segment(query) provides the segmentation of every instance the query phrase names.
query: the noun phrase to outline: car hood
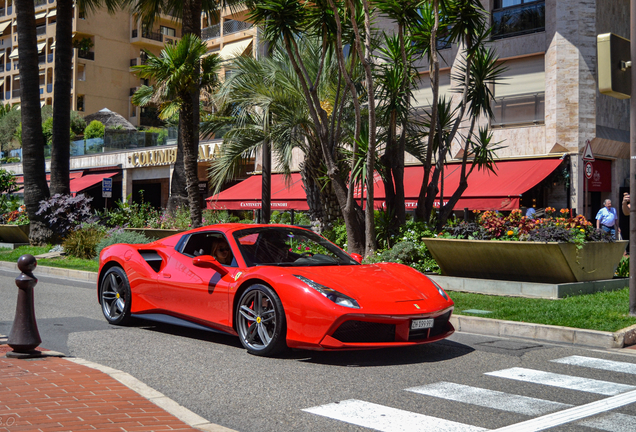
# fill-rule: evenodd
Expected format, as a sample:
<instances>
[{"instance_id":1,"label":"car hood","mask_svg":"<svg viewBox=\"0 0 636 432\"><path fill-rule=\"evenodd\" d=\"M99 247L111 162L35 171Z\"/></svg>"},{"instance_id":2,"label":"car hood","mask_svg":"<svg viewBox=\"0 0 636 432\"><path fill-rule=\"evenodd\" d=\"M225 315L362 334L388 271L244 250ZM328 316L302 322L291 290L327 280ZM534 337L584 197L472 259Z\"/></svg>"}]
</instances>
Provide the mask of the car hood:
<instances>
[{"instance_id":1,"label":"car hood","mask_svg":"<svg viewBox=\"0 0 636 432\"><path fill-rule=\"evenodd\" d=\"M380 263L380 264L349 266L303 267L289 269L291 274L301 275L318 283L334 289L352 297L359 301L385 299L391 299L396 302L426 300L432 296L439 296L437 289L428 278L410 267L398 264Z\"/></svg>"}]
</instances>

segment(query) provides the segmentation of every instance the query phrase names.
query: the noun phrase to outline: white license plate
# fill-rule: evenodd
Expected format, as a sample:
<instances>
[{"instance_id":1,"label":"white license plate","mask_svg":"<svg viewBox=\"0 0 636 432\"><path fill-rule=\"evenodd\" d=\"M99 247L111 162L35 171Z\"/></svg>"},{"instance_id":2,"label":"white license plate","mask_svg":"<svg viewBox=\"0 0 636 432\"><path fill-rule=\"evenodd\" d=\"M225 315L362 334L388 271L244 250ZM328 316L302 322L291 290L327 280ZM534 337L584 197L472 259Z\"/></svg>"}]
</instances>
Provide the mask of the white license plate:
<instances>
[{"instance_id":1,"label":"white license plate","mask_svg":"<svg viewBox=\"0 0 636 432\"><path fill-rule=\"evenodd\" d=\"M415 330L422 329L432 328L434 323L434 319L430 318L431 319L420 319L412 320L411 325L411 330Z\"/></svg>"}]
</instances>

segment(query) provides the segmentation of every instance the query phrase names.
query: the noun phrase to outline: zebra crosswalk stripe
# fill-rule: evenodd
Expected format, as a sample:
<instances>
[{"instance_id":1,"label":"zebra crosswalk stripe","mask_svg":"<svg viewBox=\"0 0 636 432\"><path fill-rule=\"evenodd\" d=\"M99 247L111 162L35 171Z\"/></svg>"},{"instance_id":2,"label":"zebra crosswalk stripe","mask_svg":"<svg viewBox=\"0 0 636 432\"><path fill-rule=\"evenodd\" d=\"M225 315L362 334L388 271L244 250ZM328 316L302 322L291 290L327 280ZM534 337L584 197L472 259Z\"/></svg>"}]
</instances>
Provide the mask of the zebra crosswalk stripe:
<instances>
[{"instance_id":1,"label":"zebra crosswalk stripe","mask_svg":"<svg viewBox=\"0 0 636 432\"><path fill-rule=\"evenodd\" d=\"M553 362L557 363L590 368L636 375L636 364L608 360L574 355L574 356L551 360Z\"/></svg>"},{"instance_id":2,"label":"zebra crosswalk stripe","mask_svg":"<svg viewBox=\"0 0 636 432\"><path fill-rule=\"evenodd\" d=\"M488 429L407 411L358 400L352 399L305 409L303 411L383 432L428 432L433 431L456 432L474 432L487 431Z\"/></svg>"},{"instance_id":3,"label":"zebra crosswalk stripe","mask_svg":"<svg viewBox=\"0 0 636 432\"><path fill-rule=\"evenodd\" d=\"M578 406L554 413L497 429L493 432L535 432L559 426L560 425L573 422L581 419L586 418L636 402L636 391L629 392L606 398L584 405Z\"/></svg>"},{"instance_id":4,"label":"zebra crosswalk stripe","mask_svg":"<svg viewBox=\"0 0 636 432\"><path fill-rule=\"evenodd\" d=\"M608 432L632 432L636 430L636 417L619 413L610 413L612 412L576 422L580 425Z\"/></svg>"},{"instance_id":5,"label":"zebra crosswalk stripe","mask_svg":"<svg viewBox=\"0 0 636 432\"><path fill-rule=\"evenodd\" d=\"M433 384L405 389L411 392L474 405L527 415L541 415L560 410L566 409L572 407L572 405L529 397L480 388L459 384L447 382L439 382Z\"/></svg>"},{"instance_id":6,"label":"zebra crosswalk stripe","mask_svg":"<svg viewBox=\"0 0 636 432\"><path fill-rule=\"evenodd\" d=\"M550 386L610 396L635 390L635 386L592 379L577 377L530 369L516 367L498 371L485 373L486 375Z\"/></svg>"}]
</instances>

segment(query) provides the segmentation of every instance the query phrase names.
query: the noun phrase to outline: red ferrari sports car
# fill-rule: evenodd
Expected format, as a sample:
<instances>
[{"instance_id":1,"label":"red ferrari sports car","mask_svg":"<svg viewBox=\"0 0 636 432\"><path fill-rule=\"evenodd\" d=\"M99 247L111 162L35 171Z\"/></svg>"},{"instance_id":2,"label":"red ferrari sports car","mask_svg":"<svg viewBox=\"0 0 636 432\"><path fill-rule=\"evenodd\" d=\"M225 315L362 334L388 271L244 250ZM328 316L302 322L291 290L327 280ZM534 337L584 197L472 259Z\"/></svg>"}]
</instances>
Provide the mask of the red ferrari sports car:
<instances>
[{"instance_id":1,"label":"red ferrari sports car","mask_svg":"<svg viewBox=\"0 0 636 432\"><path fill-rule=\"evenodd\" d=\"M202 227L147 244L115 244L101 252L98 285L98 298L105 317L110 324L124 325L135 317L238 335L243 346L252 354L272 356L287 347L322 350L366 349L414 345L436 341L449 336L455 331L449 320L454 304L444 290L424 275L405 265L390 263L363 265L358 254L349 255L323 237L303 228L281 225L222 224Z\"/></svg>"}]
</instances>

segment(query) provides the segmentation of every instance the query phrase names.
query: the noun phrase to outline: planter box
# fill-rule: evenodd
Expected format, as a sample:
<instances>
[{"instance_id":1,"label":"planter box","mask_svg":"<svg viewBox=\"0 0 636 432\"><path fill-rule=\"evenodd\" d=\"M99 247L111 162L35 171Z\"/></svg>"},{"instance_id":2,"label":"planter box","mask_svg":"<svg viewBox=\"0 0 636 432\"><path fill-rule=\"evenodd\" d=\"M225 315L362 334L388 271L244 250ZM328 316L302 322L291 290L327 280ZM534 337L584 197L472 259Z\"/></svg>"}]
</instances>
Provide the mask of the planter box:
<instances>
[{"instance_id":1,"label":"planter box","mask_svg":"<svg viewBox=\"0 0 636 432\"><path fill-rule=\"evenodd\" d=\"M593 242L587 243L579 250L574 244L551 242L546 243L534 242L446 239L431 239L427 238L423 240L430 252L440 266L442 274L450 276L532 282L553 283L577 282L613 279L614 271L623 255L627 241L618 241L613 243Z\"/></svg>"},{"instance_id":2,"label":"planter box","mask_svg":"<svg viewBox=\"0 0 636 432\"><path fill-rule=\"evenodd\" d=\"M22 225L0 225L0 242L7 243L24 243L28 244L29 240L30 224L26 224Z\"/></svg>"},{"instance_id":3,"label":"planter box","mask_svg":"<svg viewBox=\"0 0 636 432\"><path fill-rule=\"evenodd\" d=\"M145 234L149 238L153 238L157 240L162 239L169 236L183 232L185 230L171 229L166 229L144 228L125 228L126 231L133 231Z\"/></svg>"}]
</instances>

